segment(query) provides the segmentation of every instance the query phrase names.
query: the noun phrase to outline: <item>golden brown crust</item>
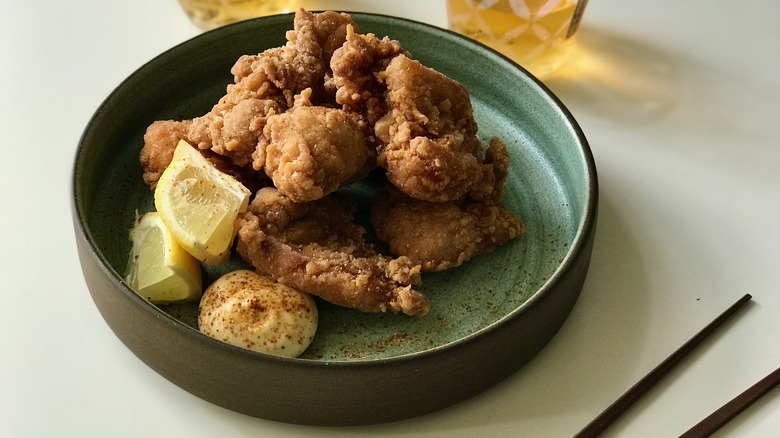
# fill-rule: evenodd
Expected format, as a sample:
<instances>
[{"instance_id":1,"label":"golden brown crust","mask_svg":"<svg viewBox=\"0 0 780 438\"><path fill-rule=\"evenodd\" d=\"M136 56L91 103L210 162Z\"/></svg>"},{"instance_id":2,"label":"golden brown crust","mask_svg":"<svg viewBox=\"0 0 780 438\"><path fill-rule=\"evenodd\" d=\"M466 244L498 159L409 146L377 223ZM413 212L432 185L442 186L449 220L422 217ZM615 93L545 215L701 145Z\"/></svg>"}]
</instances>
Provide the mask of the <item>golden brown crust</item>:
<instances>
[{"instance_id":1,"label":"golden brown crust","mask_svg":"<svg viewBox=\"0 0 780 438\"><path fill-rule=\"evenodd\" d=\"M333 84L337 89L335 97L337 102L346 110L364 116L367 123L372 126L378 120L385 115L387 110L385 102L386 85L378 79L379 74L384 71L392 59L401 54L407 54L398 41L386 37L380 40L373 34L358 35L353 27L349 27L345 43L338 49L334 53L330 63L333 74Z\"/></svg>"},{"instance_id":2,"label":"golden brown crust","mask_svg":"<svg viewBox=\"0 0 780 438\"><path fill-rule=\"evenodd\" d=\"M386 242L395 256L407 256L414 263L421 264L423 271L440 271L456 267L477 255L493 251L496 247L520 236L525 230L525 226L516 215L504 207L501 202L504 192L504 184L508 175L509 157L506 147L499 139L493 138L485 155L482 165L485 177L465 196L455 201L433 202L416 199L402 193L393 186L378 196L372 210L372 223L379 238Z\"/></svg>"},{"instance_id":3,"label":"golden brown crust","mask_svg":"<svg viewBox=\"0 0 780 438\"><path fill-rule=\"evenodd\" d=\"M269 119L264 131L264 135L258 147L265 154L255 153L253 166L257 169L262 168L273 181L276 188L284 195L296 202L304 202L319 199L331 193L363 171L369 156L363 133L359 125L350 114L342 110L322 107L301 106L282 114L273 116Z\"/></svg>"},{"instance_id":4,"label":"golden brown crust","mask_svg":"<svg viewBox=\"0 0 780 438\"><path fill-rule=\"evenodd\" d=\"M387 114L375 124L375 132L381 141L378 159L379 165L385 168L390 181L403 192L417 199L435 202L451 201L462 197L484 178L482 162L482 146L476 137L477 127L468 93L461 84L403 55L394 58L380 76L387 86L386 101L389 109Z\"/></svg>"},{"instance_id":5,"label":"golden brown crust","mask_svg":"<svg viewBox=\"0 0 780 438\"><path fill-rule=\"evenodd\" d=\"M170 163L172 159L174 151L178 142L186 137L190 122L188 121L161 120L153 123L147 128L144 137L144 144L140 153L140 161L144 171L143 176L143 180L153 190L155 189L157 182L164 171Z\"/></svg>"},{"instance_id":6,"label":"golden brown crust","mask_svg":"<svg viewBox=\"0 0 780 438\"><path fill-rule=\"evenodd\" d=\"M408 257L412 263L420 264L423 271L441 271L459 266L476 255L492 252L498 246L521 235L525 230L523 223L500 203L482 202L470 200L436 203L414 199L391 188L377 198L372 211L372 223L379 238L387 243L392 253L400 257Z\"/></svg>"},{"instance_id":7,"label":"golden brown crust","mask_svg":"<svg viewBox=\"0 0 780 438\"><path fill-rule=\"evenodd\" d=\"M352 223L353 209L341 199L332 196L308 203L298 204L283 196L276 189L267 188L259 191L246 213L241 214L238 221L238 253L259 272L287 285L320 297L333 303L365 312L399 312L419 316L427 314L430 305L427 297L411 287L420 284L420 266L412 263L404 257L394 259L377 253L373 247L363 239L365 229Z\"/></svg>"}]
</instances>

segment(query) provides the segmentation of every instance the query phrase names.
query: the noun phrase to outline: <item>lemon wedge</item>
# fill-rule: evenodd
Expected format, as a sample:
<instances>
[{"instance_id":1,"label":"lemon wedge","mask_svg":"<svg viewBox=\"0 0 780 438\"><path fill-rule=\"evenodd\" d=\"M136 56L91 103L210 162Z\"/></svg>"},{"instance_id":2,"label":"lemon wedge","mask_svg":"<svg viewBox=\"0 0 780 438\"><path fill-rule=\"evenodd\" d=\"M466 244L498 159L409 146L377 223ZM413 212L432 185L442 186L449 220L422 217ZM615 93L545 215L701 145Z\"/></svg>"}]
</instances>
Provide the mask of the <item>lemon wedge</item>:
<instances>
[{"instance_id":1,"label":"lemon wedge","mask_svg":"<svg viewBox=\"0 0 780 438\"><path fill-rule=\"evenodd\" d=\"M161 176L157 184L154 195L155 206L163 222L174 237L185 249L197 259L209 264L216 265L224 264L227 260L236 232L234 222L238 214L247 209L250 191L233 177L222 172L209 162L193 147L183 140L178 143L174 152L172 161Z\"/></svg>"},{"instance_id":2,"label":"lemon wedge","mask_svg":"<svg viewBox=\"0 0 780 438\"><path fill-rule=\"evenodd\" d=\"M138 220L130 232L132 247L127 269L126 280L132 289L152 303L162 303L195 300L199 299L202 293L201 268L196 259L183 248L172 236L157 213L152 212L146 214Z\"/></svg>"}]
</instances>

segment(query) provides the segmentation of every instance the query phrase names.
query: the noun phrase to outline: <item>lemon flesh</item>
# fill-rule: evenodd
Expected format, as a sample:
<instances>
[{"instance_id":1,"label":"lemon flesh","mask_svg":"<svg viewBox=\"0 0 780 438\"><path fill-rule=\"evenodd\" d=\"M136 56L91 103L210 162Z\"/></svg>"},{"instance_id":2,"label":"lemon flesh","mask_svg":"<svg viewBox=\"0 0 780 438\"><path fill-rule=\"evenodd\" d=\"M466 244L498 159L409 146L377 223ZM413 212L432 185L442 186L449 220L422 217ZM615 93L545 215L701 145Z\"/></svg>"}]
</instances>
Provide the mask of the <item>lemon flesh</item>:
<instances>
[{"instance_id":1,"label":"lemon flesh","mask_svg":"<svg viewBox=\"0 0 780 438\"><path fill-rule=\"evenodd\" d=\"M144 215L129 232L132 246L127 269L126 280L129 286L141 296L153 303L163 303L198 300L202 293L201 269L197 260L191 255L174 239L157 213L153 212Z\"/></svg>"},{"instance_id":2,"label":"lemon flesh","mask_svg":"<svg viewBox=\"0 0 780 438\"><path fill-rule=\"evenodd\" d=\"M236 233L234 222L239 213L247 209L250 194L249 190L234 178L222 172L209 162L193 147L184 141L180 141L174 152L172 161L160 177L154 193L155 206L162 220L176 240L194 257L208 264L217 265L223 264L227 261Z\"/></svg>"}]
</instances>

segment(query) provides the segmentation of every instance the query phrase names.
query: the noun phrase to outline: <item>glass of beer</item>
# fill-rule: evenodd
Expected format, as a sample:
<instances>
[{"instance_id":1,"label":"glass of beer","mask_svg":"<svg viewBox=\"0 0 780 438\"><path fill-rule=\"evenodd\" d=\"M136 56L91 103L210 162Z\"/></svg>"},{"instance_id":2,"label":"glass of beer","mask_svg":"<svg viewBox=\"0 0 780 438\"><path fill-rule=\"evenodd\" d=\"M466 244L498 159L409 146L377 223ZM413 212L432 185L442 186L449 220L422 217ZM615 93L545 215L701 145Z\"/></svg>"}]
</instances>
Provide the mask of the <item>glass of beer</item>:
<instances>
[{"instance_id":1,"label":"glass of beer","mask_svg":"<svg viewBox=\"0 0 780 438\"><path fill-rule=\"evenodd\" d=\"M205 30L212 29L216 27L238 21L263 16L296 11L300 0L178 0L185 12L198 27Z\"/></svg>"},{"instance_id":2,"label":"glass of beer","mask_svg":"<svg viewBox=\"0 0 780 438\"><path fill-rule=\"evenodd\" d=\"M579 23L586 4L588 0L447 0L447 10L450 29L472 38L489 46L509 57L540 79L548 77L562 65L572 48Z\"/></svg>"}]
</instances>

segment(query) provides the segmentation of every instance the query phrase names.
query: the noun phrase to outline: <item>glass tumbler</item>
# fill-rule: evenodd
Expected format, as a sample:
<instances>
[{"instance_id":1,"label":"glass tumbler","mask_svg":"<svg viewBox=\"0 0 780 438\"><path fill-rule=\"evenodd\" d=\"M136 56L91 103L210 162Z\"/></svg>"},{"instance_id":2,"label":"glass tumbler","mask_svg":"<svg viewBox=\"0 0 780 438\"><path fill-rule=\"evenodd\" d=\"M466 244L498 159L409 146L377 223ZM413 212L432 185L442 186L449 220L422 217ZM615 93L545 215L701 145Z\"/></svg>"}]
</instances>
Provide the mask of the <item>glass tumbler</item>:
<instances>
[{"instance_id":1,"label":"glass tumbler","mask_svg":"<svg viewBox=\"0 0 780 438\"><path fill-rule=\"evenodd\" d=\"M298 8L299 0L178 0L184 11L199 28L206 30L234 22L261 16L292 12Z\"/></svg>"},{"instance_id":2,"label":"glass tumbler","mask_svg":"<svg viewBox=\"0 0 780 438\"><path fill-rule=\"evenodd\" d=\"M447 10L450 29L488 45L512 59L540 79L548 77L562 65L572 49L577 29L585 7L588 0L447 0Z\"/></svg>"}]
</instances>

